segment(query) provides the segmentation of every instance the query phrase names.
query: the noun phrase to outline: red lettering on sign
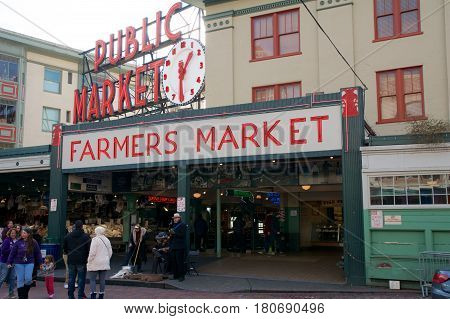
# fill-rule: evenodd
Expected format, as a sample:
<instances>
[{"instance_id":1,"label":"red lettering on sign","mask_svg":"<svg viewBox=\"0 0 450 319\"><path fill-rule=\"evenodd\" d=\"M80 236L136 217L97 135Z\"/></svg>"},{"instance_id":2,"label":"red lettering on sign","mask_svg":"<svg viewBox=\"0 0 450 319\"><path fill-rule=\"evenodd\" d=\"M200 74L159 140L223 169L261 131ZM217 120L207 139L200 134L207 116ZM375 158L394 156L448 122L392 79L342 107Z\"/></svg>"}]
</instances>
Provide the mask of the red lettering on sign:
<instances>
[{"instance_id":1,"label":"red lettering on sign","mask_svg":"<svg viewBox=\"0 0 450 319\"><path fill-rule=\"evenodd\" d=\"M311 121L315 121L317 122L318 138L318 142L321 143L323 142L323 121L328 120L329 120L329 116L327 115L323 116L319 116L311 117Z\"/></svg>"},{"instance_id":2,"label":"red lettering on sign","mask_svg":"<svg viewBox=\"0 0 450 319\"><path fill-rule=\"evenodd\" d=\"M122 39L123 35L122 34L122 30L119 30L118 33L117 40L117 44L116 57L114 57L114 34L110 34L109 49L109 60L110 64L115 65L122 59Z\"/></svg>"},{"instance_id":3,"label":"red lettering on sign","mask_svg":"<svg viewBox=\"0 0 450 319\"><path fill-rule=\"evenodd\" d=\"M256 147L260 147L259 143L255 140L255 136L256 137L258 133L258 129L256 125L252 123L246 123L242 124L242 148L246 148L247 144L247 141L249 141L253 143ZM253 129L253 131L251 135L249 136L247 136L247 127L249 127Z\"/></svg>"},{"instance_id":4,"label":"red lettering on sign","mask_svg":"<svg viewBox=\"0 0 450 319\"><path fill-rule=\"evenodd\" d=\"M142 47L141 52L146 52L150 51L154 49L154 45L151 43L150 42L148 38L148 18L143 18L142 27Z\"/></svg>"},{"instance_id":5,"label":"red lettering on sign","mask_svg":"<svg viewBox=\"0 0 450 319\"><path fill-rule=\"evenodd\" d=\"M152 149L156 151L157 154L162 155L162 154L158 147L160 143L160 137L158 133L148 133L147 136L147 156L148 156L152 155L150 154ZM156 138L154 143L151 143L152 136Z\"/></svg>"},{"instance_id":6,"label":"red lettering on sign","mask_svg":"<svg viewBox=\"0 0 450 319\"><path fill-rule=\"evenodd\" d=\"M227 127L223 135L218 147L218 150L221 150L224 143L233 143L233 145L235 149L239 149L239 147L232 131L229 125Z\"/></svg>"},{"instance_id":7,"label":"red lettering on sign","mask_svg":"<svg viewBox=\"0 0 450 319\"><path fill-rule=\"evenodd\" d=\"M138 51L139 45L138 41L136 39L136 30L134 27L130 26L126 28L125 45L125 59L128 60L133 59Z\"/></svg>"},{"instance_id":8,"label":"red lettering on sign","mask_svg":"<svg viewBox=\"0 0 450 319\"><path fill-rule=\"evenodd\" d=\"M76 141L71 141L70 152L70 161L73 162L74 160L74 154L76 153L75 146L76 145L82 144L80 140L74 140Z\"/></svg>"},{"instance_id":9,"label":"red lettering on sign","mask_svg":"<svg viewBox=\"0 0 450 319\"><path fill-rule=\"evenodd\" d=\"M278 140L271 134L272 132L280 122L280 120L277 120L273 125L268 128L268 124L265 120L264 122L263 131L264 142L264 146L267 147L269 143L269 140L271 140L275 145L280 146L281 144L282 143Z\"/></svg>"},{"instance_id":10,"label":"red lettering on sign","mask_svg":"<svg viewBox=\"0 0 450 319\"><path fill-rule=\"evenodd\" d=\"M139 145L138 140L144 138L144 134L134 134L136 135L132 135L132 157L134 157L143 156L144 154L143 152L139 152Z\"/></svg>"},{"instance_id":11,"label":"red lettering on sign","mask_svg":"<svg viewBox=\"0 0 450 319\"><path fill-rule=\"evenodd\" d=\"M102 40L97 40L95 45L94 60L94 71L97 72L99 68L99 67L104 60L106 55L106 45L104 41Z\"/></svg>"},{"instance_id":12,"label":"red lettering on sign","mask_svg":"<svg viewBox=\"0 0 450 319\"><path fill-rule=\"evenodd\" d=\"M99 119L100 117L100 109L99 96L98 87L96 83L93 83L92 86L91 94L89 100L89 106L87 114L87 120L89 121L93 119Z\"/></svg>"},{"instance_id":13,"label":"red lettering on sign","mask_svg":"<svg viewBox=\"0 0 450 319\"><path fill-rule=\"evenodd\" d=\"M295 124L298 123L306 122L306 118L295 118L290 120L290 141L291 145L306 144L308 140L304 139L296 139L295 135L301 132L300 131L300 130L295 128Z\"/></svg>"},{"instance_id":14,"label":"red lettering on sign","mask_svg":"<svg viewBox=\"0 0 450 319\"><path fill-rule=\"evenodd\" d=\"M99 138L97 142L97 159L100 160L101 160L101 154L104 154L108 159L112 159L111 158L108 152L110 144L109 140L105 138Z\"/></svg>"},{"instance_id":15,"label":"red lettering on sign","mask_svg":"<svg viewBox=\"0 0 450 319\"><path fill-rule=\"evenodd\" d=\"M112 104L114 100L115 96L115 88L114 84L111 80L107 79L106 79L103 84L102 93L102 100L101 115L103 118L110 114L110 116L114 115L114 109Z\"/></svg>"},{"instance_id":16,"label":"red lettering on sign","mask_svg":"<svg viewBox=\"0 0 450 319\"><path fill-rule=\"evenodd\" d=\"M203 133L201 128L198 128L197 130L197 134L196 151L199 152L200 152L200 139L202 139L204 143L208 143L208 141L211 137L210 146L210 148L213 152L215 148L216 135L215 132L215 127L211 127L211 128L208 132L207 136L205 137Z\"/></svg>"},{"instance_id":17,"label":"red lettering on sign","mask_svg":"<svg viewBox=\"0 0 450 319\"><path fill-rule=\"evenodd\" d=\"M87 91L87 87L83 85L81 96L80 98L80 93L78 89L77 88L74 92L74 97L73 116L73 124L77 124L79 121L84 122L86 119L86 113Z\"/></svg>"},{"instance_id":18,"label":"red lettering on sign","mask_svg":"<svg viewBox=\"0 0 450 319\"><path fill-rule=\"evenodd\" d=\"M162 12L160 11L159 10L156 14L156 32L155 43L154 48L156 49L160 46L161 40L161 22Z\"/></svg>"},{"instance_id":19,"label":"red lettering on sign","mask_svg":"<svg viewBox=\"0 0 450 319\"><path fill-rule=\"evenodd\" d=\"M165 138L166 142L173 146L171 150L165 150L165 154L172 154L176 152L177 150L177 144L174 140L170 138L170 135L177 135L177 131L170 131L166 133Z\"/></svg>"},{"instance_id":20,"label":"red lettering on sign","mask_svg":"<svg viewBox=\"0 0 450 319\"><path fill-rule=\"evenodd\" d=\"M80 158L80 162L84 160L82 159L86 156L90 156L92 160L95 160L95 156L93 150L89 141L90 140L87 140Z\"/></svg>"},{"instance_id":21,"label":"red lettering on sign","mask_svg":"<svg viewBox=\"0 0 450 319\"><path fill-rule=\"evenodd\" d=\"M160 67L164 65L164 59L162 59L157 61L153 62L148 65L149 70L153 70L154 71L153 88L153 102L156 103L159 101L160 85L160 80L159 82L160 74Z\"/></svg>"},{"instance_id":22,"label":"red lettering on sign","mask_svg":"<svg viewBox=\"0 0 450 319\"><path fill-rule=\"evenodd\" d=\"M171 32L170 24L172 16L174 15L175 11L181 9L183 3L179 2L173 5L169 10L165 18L165 23L164 25L165 29L165 33L169 40L175 41L179 39L181 36L181 31L179 31L175 34Z\"/></svg>"},{"instance_id":23,"label":"red lettering on sign","mask_svg":"<svg viewBox=\"0 0 450 319\"><path fill-rule=\"evenodd\" d=\"M147 88L147 86L142 84L143 76L141 76L147 69L147 65L145 65L136 68L135 85L135 106L138 107L142 107L146 105L147 101L145 94L142 98L142 94L146 92ZM158 82L159 84L159 79Z\"/></svg>"},{"instance_id":24,"label":"red lettering on sign","mask_svg":"<svg viewBox=\"0 0 450 319\"><path fill-rule=\"evenodd\" d=\"M118 105L119 113L123 112L123 110L124 100L126 103L126 108L130 110L132 109L130 94L129 90L129 86L131 79L132 75L132 71L128 71L126 74L126 78L124 78L124 74L120 74L119 79L119 98Z\"/></svg>"},{"instance_id":25,"label":"red lettering on sign","mask_svg":"<svg viewBox=\"0 0 450 319\"><path fill-rule=\"evenodd\" d=\"M114 137L113 146L113 155L114 159L116 159L118 154L118 150L123 151L125 148L125 157L128 158L129 156L129 136L126 136L121 144L117 138L118 137Z\"/></svg>"}]
</instances>

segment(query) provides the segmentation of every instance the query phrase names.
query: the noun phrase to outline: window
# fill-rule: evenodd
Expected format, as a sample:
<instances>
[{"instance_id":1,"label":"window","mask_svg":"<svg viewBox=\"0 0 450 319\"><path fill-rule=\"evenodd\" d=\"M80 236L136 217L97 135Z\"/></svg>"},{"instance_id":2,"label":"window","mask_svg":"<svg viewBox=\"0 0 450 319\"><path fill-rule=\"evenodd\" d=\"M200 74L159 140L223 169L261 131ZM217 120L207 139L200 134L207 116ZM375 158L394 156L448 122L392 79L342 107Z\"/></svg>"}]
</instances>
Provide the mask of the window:
<instances>
[{"instance_id":1,"label":"window","mask_svg":"<svg viewBox=\"0 0 450 319\"><path fill-rule=\"evenodd\" d=\"M253 88L253 102L261 102L277 100L281 99L285 99L301 97L301 82L296 82L294 83L280 84L269 86L259 87Z\"/></svg>"},{"instance_id":2,"label":"window","mask_svg":"<svg viewBox=\"0 0 450 319\"><path fill-rule=\"evenodd\" d=\"M300 53L300 33L299 10L297 9L286 11L252 18L252 59L257 60L280 57L292 55Z\"/></svg>"},{"instance_id":3,"label":"window","mask_svg":"<svg viewBox=\"0 0 450 319\"><path fill-rule=\"evenodd\" d=\"M69 123L70 123L72 119L71 118L71 111L66 111L66 122Z\"/></svg>"},{"instance_id":4,"label":"window","mask_svg":"<svg viewBox=\"0 0 450 319\"><path fill-rule=\"evenodd\" d=\"M18 60L19 59L0 54L0 80L10 81L14 82L18 82Z\"/></svg>"},{"instance_id":5,"label":"window","mask_svg":"<svg viewBox=\"0 0 450 319\"><path fill-rule=\"evenodd\" d=\"M374 0L375 6L375 40L384 40L399 37L420 34L420 4L419 0Z\"/></svg>"},{"instance_id":6,"label":"window","mask_svg":"<svg viewBox=\"0 0 450 319\"><path fill-rule=\"evenodd\" d=\"M445 205L450 204L450 174L416 175L413 174L404 176L391 176L369 177L370 197L370 204L374 206L378 206L415 205Z\"/></svg>"},{"instance_id":7,"label":"window","mask_svg":"<svg viewBox=\"0 0 450 319\"><path fill-rule=\"evenodd\" d=\"M0 100L0 123L13 124L15 124L16 116L16 107L15 102L7 100Z\"/></svg>"},{"instance_id":8,"label":"window","mask_svg":"<svg viewBox=\"0 0 450 319\"><path fill-rule=\"evenodd\" d=\"M423 79L423 72L422 67L409 68L386 71L377 73L378 112L378 123L387 123L425 119L424 108Z\"/></svg>"},{"instance_id":9,"label":"window","mask_svg":"<svg viewBox=\"0 0 450 319\"><path fill-rule=\"evenodd\" d=\"M52 93L60 94L61 92L61 81L62 73L60 70L56 70L47 68L45 68L44 77L44 91Z\"/></svg>"},{"instance_id":10,"label":"window","mask_svg":"<svg viewBox=\"0 0 450 319\"><path fill-rule=\"evenodd\" d=\"M60 110L58 109L47 107L43 107L42 120L42 131L47 132L51 132L54 124L59 124L60 122Z\"/></svg>"},{"instance_id":11,"label":"window","mask_svg":"<svg viewBox=\"0 0 450 319\"><path fill-rule=\"evenodd\" d=\"M68 84L72 84L72 76L73 76L72 72L68 72Z\"/></svg>"}]
</instances>

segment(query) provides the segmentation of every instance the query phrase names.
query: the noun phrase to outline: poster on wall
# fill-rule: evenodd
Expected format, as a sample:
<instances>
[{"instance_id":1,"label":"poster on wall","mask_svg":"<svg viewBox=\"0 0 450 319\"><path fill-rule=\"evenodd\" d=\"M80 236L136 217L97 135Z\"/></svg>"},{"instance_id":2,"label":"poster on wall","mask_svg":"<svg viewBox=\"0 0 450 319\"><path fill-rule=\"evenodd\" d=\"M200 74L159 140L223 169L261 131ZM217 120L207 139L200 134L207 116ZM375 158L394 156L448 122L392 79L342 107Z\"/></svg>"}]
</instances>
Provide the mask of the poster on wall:
<instances>
[{"instance_id":1,"label":"poster on wall","mask_svg":"<svg viewBox=\"0 0 450 319\"><path fill-rule=\"evenodd\" d=\"M370 212L371 216L371 228L383 228L383 212L380 210L373 210Z\"/></svg>"},{"instance_id":2,"label":"poster on wall","mask_svg":"<svg viewBox=\"0 0 450 319\"><path fill-rule=\"evenodd\" d=\"M177 200L177 212L180 213L185 212L186 210L186 198L184 197L178 197Z\"/></svg>"}]
</instances>

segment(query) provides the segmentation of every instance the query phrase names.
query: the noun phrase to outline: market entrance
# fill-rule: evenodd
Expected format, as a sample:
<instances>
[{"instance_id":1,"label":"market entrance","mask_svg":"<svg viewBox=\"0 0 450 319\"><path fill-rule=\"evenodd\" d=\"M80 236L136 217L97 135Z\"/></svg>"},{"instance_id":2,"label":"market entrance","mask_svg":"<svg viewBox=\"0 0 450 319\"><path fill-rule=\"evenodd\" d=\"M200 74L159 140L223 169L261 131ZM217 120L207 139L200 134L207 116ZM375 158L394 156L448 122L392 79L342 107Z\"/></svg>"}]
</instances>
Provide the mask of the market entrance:
<instances>
[{"instance_id":1,"label":"market entrance","mask_svg":"<svg viewBox=\"0 0 450 319\"><path fill-rule=\"evenodd\" d=\"M328 157L326 158L278 160L238 163L220 163L207 166L192 166L191 171L192 212L194 233L191 248L199 250L202 256L221 256L221 259L211 259L201 266L202 273L251 277L261 277L309 281L344 282L342 255L343 231L341 158ZM207 224L207 234L203 235L203 229ZM274 275L274 269L282 270Z\"/></svg>"}]
</instances>

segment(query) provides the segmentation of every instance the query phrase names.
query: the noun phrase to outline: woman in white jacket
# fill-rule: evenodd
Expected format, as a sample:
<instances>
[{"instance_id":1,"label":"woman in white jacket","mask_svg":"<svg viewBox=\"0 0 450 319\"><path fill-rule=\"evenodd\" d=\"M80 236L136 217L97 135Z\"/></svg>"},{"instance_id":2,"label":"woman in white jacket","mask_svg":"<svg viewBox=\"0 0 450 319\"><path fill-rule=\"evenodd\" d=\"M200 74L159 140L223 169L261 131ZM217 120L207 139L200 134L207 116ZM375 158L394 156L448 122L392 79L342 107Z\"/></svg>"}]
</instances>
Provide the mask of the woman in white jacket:
<instances>
[{"instance_id":1,"label":"woman in white jacket","mask_svg":"<svg viewBox=\"0 0 450 319\"><path fill-rule=\"evenodd\" d=\"M104 236L106 229L100 226L95 229L96 236L92 240L88 259L87 268L89 275L91 294L91 299L96 299L96 283L97 275L99 279L100 290L98 294L98 299L103 299L105 291L106 274L109 269L110 271L110 261L112 254L112 249L110 241Z\"/></svg>"}]
</instances>

